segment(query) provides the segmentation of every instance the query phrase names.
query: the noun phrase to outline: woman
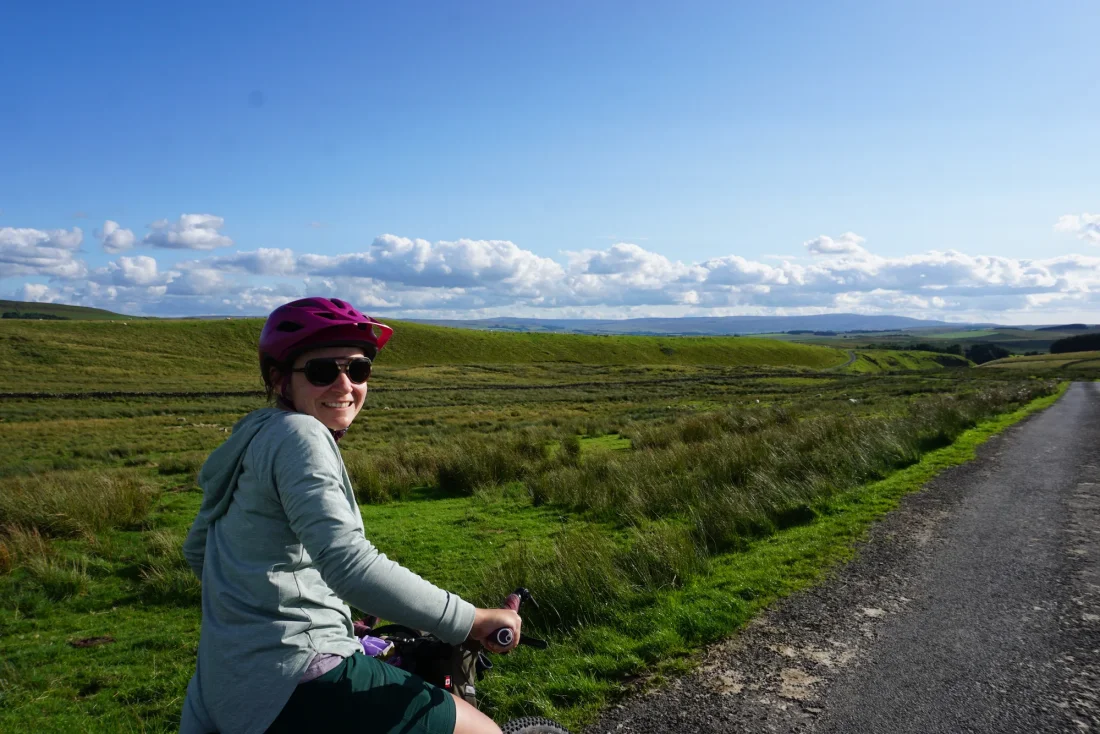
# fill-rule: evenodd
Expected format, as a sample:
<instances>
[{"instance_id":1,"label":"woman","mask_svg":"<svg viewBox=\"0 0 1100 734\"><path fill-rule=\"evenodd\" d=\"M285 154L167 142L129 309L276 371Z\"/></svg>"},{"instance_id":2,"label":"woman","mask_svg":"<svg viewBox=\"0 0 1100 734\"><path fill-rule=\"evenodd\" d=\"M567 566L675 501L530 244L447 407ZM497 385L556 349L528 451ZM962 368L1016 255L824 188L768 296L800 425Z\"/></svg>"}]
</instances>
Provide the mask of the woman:
<instances>
[{"instance_id":1,"label":"woman","mask_svg":"<svg viewBox=\"0 0 1100 734\"><path fill-rule=\"evenodd\" d=\"M274 406L254 411L235 424L231 437L211 454L198 476L205 498L183 547L185 558L202 581L202 621L196 671L188 687L180 726L184 734L319 730L327 732L416 732L448 734L500 733L499 727L469 704L399 669L365 656L353 632L349 603L370 614L430 632L451 644L477 638L491 650L505 652L487 638L496 629L509 626L519 637L520 617L508 609L479 609L428 582L379 553L368 540L337 444L364 404L371 363L393 331L337 299L309 298L288 303L272 312L262 330L259 348L261 373Z\"/></svg>"}]
</instances>

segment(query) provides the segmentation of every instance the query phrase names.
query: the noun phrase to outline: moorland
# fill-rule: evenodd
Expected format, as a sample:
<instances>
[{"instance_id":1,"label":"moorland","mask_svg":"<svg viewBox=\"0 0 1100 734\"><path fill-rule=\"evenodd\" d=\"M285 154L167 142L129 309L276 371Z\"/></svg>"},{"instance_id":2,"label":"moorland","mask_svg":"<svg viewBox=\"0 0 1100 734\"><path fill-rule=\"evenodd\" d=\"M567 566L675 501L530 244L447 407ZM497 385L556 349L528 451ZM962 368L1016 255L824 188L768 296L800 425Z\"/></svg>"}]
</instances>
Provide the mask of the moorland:
<instances>
[{"instance_id":1,"label":"moorland","mask_svg":"<svg viewBox=\"0 0 1100 734\"><path fill-rule=\"evenodd\" d=\"M382 551L433 581L483 605L494 604L516 585L529 586L541 606L525 613L525 626L553 643L545 653L522 649L499 660L480 688L493 715L545 714L579 727L615 697L688 669L702 646L731 634L764 606L811 582L844 557L872 520L940 469L966 459L983 438L1058 397L1065 373L979 367L932 353L850 349L753 338L635 337L476 332L398 322L396 336L379 358L366 408L340 445L361 506L367 535ZM0 707L0 731L171 731L175 728L198 642L200 585L183 562L179 547L201 499L195 473L240 417L264 404L254 361L260 320L178 321L9 321L0 322Z\"/></svg>"}]
</instances>

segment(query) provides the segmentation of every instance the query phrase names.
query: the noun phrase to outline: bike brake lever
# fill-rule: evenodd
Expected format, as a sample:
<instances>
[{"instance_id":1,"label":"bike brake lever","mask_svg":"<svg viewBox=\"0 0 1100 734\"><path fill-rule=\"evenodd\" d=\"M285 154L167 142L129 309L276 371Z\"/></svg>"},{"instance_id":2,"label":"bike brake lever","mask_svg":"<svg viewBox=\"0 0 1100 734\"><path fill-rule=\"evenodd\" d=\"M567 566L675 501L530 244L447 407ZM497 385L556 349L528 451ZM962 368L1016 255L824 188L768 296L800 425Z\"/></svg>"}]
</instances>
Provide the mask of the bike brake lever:
<instances>
[{"instance_id":1,"label":"bike brake lever","mask_svg":"<svg viewBox=\"0 0 1100 734\"><path fill-rule=\"evenodd\" d=\"M529 603L535 606L536 609L540 607L529 590L524 587L519 587L512 592L512 593L520 598L520 607L524 603Z\"/></svg>"}]
</instances>

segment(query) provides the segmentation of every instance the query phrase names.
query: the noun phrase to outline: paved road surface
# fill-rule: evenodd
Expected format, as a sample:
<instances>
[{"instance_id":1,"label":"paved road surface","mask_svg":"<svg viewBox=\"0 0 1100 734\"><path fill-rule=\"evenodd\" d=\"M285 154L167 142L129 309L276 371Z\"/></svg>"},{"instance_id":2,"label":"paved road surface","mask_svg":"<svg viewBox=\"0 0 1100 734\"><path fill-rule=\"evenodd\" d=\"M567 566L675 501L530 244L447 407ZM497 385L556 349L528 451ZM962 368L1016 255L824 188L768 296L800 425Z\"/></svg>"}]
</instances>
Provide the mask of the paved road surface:
<instances>
[{"instance_id":1,"label":"paved road surface","mask_svg":"<svg viewBox=\"0 0 1100 734\"><path fill-rule=\"evenodd\" d=\"M1100 384L1076 383L1057 404L984 444L977 460L944 473L875 526L857 558L816 588L793 596L749 626L739 637L709 650L701 670L657 692L633 698L610 711L590 732L921 732L1100 732Z\"/></svg>"}]
</instances>

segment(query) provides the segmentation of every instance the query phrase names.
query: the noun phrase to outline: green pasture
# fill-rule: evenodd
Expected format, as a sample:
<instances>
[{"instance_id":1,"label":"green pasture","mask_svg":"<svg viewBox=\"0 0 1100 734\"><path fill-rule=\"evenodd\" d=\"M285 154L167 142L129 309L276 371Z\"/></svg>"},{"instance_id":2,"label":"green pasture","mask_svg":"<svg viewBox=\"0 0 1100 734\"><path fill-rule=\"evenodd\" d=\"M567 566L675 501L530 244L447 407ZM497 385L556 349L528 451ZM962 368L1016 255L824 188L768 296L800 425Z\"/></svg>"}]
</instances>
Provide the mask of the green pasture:
<instances>
[{"instance_id":1,"label":"green pasture","mask_svg":"<svg viewBox=\"0 0 1100 734\"><path fill-rule=\"evenodd\" d=\"M1091 370L1097 367L1097 362L1100 358L1100 351L1075 352L1021 356L1014 356L992 361L982 365L982 369L998 369L1025 370L1043 372L1057 372L1071 370Z\"/></svg>"},{"instance_id":2,"label":"green pasture","mask_svg":"<svg viewBox=\"0 0 1100 734\"><path fill-rule=\"evenodd\" d=\"M856 352L856 360L845 369L850 372L861 374L870 374L906 370L934 370L949 367L968 367L973 364L963 357L920 351L907 351L872 349L865 349Z\"/></svg>"},{"instance_id":3,"label":"green pasture","mask_svg":"<svg viewBox=\"0 0 1100 734\"><path fill-rule=\"evenodd\" d=\"M849 360L847 351L742 339L678 339L501 334L405 325L406 351L383 352L366 408L340 445L360 501L368 537L383 551L432 581L483 605L493 604L518 583L531 587L542 607L525 614L525 627L553 641L549 652L521 651L497 660L497 671L481 685L493 715L545 714L579 726L633 686L687 669L702 645L729 635L774 599L811 582L849 550L872 519L944 466L963 460L983 437L1054 398L1058 383L1011 370L932 369L925 353L860 352L850 369L828 370ZM237 395L0 398L0 650L0 731L174 731L196 652L201 588L182 561L179 546L202 497L193 480L207 453L223 441L237 419L264 402L249 386L256 322L71 323L0 324L0 392L78 392L41 368L83 355L87 375L109 376L114 390L153 392L147 364L168 384L200 393L210 380L245 386ZM793 348L799 362L779 365L776 345ZM76 648L72 642L109 636L103 644ZM83 392L100 388L96 377L86 377Z\"/></svg>"}]
</instances>

